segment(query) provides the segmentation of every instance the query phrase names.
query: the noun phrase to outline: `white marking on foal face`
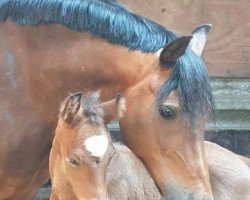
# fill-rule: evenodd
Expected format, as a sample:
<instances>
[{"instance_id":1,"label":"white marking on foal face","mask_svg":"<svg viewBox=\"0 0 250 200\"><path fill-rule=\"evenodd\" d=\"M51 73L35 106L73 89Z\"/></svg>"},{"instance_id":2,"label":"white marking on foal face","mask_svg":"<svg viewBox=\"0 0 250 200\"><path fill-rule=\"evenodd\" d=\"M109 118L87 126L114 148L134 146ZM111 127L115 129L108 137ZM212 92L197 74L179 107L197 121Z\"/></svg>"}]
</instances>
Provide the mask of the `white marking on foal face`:
<instances>
[{"instance_id":1,"label":"white marking on foal face","mask_svg":"<svg viewBox=\"0 0 250 200\"><path fill-rule=\"evenodd\" d=\"M103 157L103 156L107 150L109 141L107 137L103 135L99 135L97 136L92 136L86 139L85 144L86 150L88 150L91 154L92 156L99 157Z\"/></svg>"}]
</instances>

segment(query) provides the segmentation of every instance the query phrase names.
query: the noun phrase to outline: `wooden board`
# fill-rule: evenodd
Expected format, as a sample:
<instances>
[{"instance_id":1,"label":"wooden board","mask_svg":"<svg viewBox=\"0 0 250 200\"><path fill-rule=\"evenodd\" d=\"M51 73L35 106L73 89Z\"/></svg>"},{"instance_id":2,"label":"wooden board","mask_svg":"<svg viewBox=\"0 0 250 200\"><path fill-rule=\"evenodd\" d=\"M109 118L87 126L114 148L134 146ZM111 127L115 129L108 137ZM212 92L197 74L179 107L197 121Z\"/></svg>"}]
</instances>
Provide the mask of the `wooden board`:
<instances>
[{"instance_id":1,"label":"wooden board","mask_svg":"<svg viewBox=\"0 0 250 200\"><path fill-rule=\"evenodd\" d=\"M210 75L215 76L225 76L250 77L250 0L169 0L119 0L134 12L147 17L176 32L182 35L190 34L193 29L198 26L205 23L211 23L213 27L203 56L208 67Z\"/></svg>"}]
</instances>

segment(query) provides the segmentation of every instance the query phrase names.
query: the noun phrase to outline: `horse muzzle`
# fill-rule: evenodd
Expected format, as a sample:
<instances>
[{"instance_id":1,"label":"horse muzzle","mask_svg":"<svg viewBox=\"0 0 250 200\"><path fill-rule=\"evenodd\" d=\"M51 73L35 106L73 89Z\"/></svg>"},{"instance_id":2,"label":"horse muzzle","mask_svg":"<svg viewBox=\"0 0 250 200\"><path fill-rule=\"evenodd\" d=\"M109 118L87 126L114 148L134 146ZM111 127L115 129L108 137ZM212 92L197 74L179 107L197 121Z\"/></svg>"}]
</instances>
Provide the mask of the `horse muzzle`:
<instances>
[{"instance_id":1,"label":"horse muzzle","mask_svg":"<svg viewBox=\"0 0 250 200\"><path fill-rule=\"evenodd\" d=\"M170 186L168 185L164 192L164 199L167 200L214 200L214 197L213 199L212 194L206 194L206 192L200 192L202 191L201 188L190 188L186 189L183 187L176 185L172 185Z\"/></svg>"}]
</instances>

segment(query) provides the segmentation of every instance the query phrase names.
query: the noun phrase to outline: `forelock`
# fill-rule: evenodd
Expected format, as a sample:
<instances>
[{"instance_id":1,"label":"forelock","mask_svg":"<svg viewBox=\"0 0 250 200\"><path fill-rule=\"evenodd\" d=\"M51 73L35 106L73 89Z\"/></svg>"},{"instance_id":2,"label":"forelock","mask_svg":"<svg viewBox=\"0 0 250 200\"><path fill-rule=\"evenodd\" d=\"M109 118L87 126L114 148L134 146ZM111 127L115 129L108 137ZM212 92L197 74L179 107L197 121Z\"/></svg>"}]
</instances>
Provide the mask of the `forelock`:
<instances>
[{"instance_id":1,"label":"forelock","mask_svg":"<svg viewBox=\"0 0 250 200\"><path fill-rule=\"evenodd\" d=\"M212 91L207 72L206 67L204 63L200 57L195 54L191 49L187 49L186 53L180 58L178 60L176 64L173 68L169 79L162 85L158 94L157 101L158 105L165 101L168 96L172 90L176 90L179 92L181 105L184 116L194 129L199 128L199 120L208 118L214 109L214 104Z\"/></svg>"},{"instance_id":2,"label":"forelock","mask_svg":"<svg viewBox=\"0 0 250 200\"><path fill-rule=\"evenodd\" d=\"M98 92L91 92L93 93L88 93L83 95L82 101L83 113L85 117L93 123L103 123L103 119L104 113L103 115L103 110L100 105L101 104L100 97L100 93Z\"/></svg>"}]
</instances>

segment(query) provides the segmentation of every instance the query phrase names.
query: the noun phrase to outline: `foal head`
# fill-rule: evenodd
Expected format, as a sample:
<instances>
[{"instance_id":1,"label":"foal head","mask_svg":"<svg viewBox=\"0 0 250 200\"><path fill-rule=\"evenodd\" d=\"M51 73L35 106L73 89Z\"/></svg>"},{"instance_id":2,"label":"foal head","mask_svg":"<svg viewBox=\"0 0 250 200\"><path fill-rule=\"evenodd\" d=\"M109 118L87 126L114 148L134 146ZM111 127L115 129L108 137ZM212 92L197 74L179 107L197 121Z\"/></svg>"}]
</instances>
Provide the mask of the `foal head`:
<instances>
[{"instance_id":1,"label":"foal head","mask_svg":"<svg viewBox=\"0 0 250 200\"><path fill-rule=\"evenodd\" d=\"M95 93L87 94L78 93L68 96L61 106L58 125L56 131L56 135L59 146L59 150L64 167L66 178L72 187L72 191L78 199L90 200L94 199L103 200L107 199L107 192L105 182L107 167L114 152L108 129L106 124L111 120L121 118L125 110L125 101L123 97L119 96L115 99L105 103L100 103L99 94Z\"/></svg>"}]
</instances>

